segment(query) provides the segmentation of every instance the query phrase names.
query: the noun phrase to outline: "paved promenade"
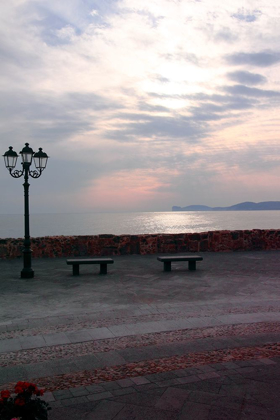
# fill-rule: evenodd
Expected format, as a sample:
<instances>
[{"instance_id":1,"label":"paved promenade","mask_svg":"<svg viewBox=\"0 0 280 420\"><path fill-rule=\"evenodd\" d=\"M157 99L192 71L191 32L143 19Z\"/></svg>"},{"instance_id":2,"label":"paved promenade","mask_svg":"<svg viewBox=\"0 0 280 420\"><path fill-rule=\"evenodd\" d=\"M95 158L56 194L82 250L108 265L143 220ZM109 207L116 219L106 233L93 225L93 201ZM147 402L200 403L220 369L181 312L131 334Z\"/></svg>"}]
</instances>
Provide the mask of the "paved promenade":
<instances>
[{"instance_id":1,"label":"paved promenade","mask_svg":"<svg viewBox=\"0 0 280 420\"><path fill-rule=\"evenodd\" d=\"M45 399L51 404L50 420L104 420L158 419L163 420L280 419L280 251L261 252L202 253L203 261L197 264L197 271L189 271L186 262L172 263L172 272L163 272L163 263L157 262L156 255L142 256L136 255L114 257L115 264L108 266L108 275L100 276L98 266L80 266L80 276L72 277L72 268L66 265L66 259L33 259L35 278L28 280L19 279L23 260L1 260L0 315L0 389L11 388L17 380L29 380L46 389Z\"/></svg>"}]
</instances>

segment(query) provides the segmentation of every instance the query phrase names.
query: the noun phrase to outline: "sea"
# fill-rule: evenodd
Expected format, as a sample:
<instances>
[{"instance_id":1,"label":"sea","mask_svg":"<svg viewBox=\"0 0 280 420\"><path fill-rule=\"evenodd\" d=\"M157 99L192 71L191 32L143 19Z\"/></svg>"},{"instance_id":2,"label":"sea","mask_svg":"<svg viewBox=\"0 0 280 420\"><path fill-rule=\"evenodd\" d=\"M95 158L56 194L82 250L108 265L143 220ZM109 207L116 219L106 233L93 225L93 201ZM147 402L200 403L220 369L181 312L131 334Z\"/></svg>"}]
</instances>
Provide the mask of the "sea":
<instances>
[{"instance_id":1,"label":"sea","mask_svg":"<svg viewBox=\"0 0 280 420\"><path fill-rule=\"evenodd\" d=\"M118 213L86 213L62 214L58 213L52 214L30 214L30 237L38 237L64 235L66 236L81 235L113 234L117 235L126 234L183 233L190 233L220 230L272 229L280 229L280 210L276 211L196 211L186 212L182 211L178 212L140 212ZM0 214L0 238L19 238L24 237L24 216L16 214Z\"/></svg>"}]
</instances>

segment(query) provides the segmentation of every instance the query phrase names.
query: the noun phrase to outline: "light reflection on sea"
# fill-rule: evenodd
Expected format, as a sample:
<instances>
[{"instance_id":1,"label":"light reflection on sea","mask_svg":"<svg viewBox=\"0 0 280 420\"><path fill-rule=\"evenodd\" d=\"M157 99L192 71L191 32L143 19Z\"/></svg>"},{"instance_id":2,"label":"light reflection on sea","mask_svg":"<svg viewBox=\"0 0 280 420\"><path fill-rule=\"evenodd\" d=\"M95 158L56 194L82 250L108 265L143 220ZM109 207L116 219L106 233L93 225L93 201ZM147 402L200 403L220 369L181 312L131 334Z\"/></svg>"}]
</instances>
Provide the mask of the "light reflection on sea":
<instances>
[{"instance_id":1,"label":"light reflection on sea","mask_svg":"<svg viewBox=\"0 0 280 420\"><path fill-rule=\"evenodd\" d=\"M59 214L34 214L30 216L30 232L32 237L63 235L130 234L174 233L195 232L222 230L263 229L280 229L280 211L224 211L220 212L149 212L127 213ZM0 215L0 238L14 238L23 237L24 233L24 220L23 215Z\"/></svg>"}]
</instances>

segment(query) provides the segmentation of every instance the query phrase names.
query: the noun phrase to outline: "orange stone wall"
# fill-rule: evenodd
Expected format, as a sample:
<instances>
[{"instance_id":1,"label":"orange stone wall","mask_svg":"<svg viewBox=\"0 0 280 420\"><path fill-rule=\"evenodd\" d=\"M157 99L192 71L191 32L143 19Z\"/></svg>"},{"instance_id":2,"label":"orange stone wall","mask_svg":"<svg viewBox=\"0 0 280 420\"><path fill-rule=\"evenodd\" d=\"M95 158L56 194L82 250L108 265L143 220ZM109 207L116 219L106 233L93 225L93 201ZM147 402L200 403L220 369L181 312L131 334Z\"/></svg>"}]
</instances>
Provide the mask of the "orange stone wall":
<instances>
[{"instance_id":1,"label":"orange stone wall","mask_svg":"<svg viewBox=\"0 0 280 420\"><path fill-rule=\"evenodd\" d=\"M160 234L130 235L116 235L62 236L31 238L32 258L39 258L45 257L50 258L57 257L100 256L135 254L139 254L143 255L150 254L172 253L195 252L206 252L235 251L280 250L280 230L257 230L219 231L212 231L200 233ZM20 258L22 255L23 239L9 239L0 239L0 259Z\"/></svg>"}]
</instances>

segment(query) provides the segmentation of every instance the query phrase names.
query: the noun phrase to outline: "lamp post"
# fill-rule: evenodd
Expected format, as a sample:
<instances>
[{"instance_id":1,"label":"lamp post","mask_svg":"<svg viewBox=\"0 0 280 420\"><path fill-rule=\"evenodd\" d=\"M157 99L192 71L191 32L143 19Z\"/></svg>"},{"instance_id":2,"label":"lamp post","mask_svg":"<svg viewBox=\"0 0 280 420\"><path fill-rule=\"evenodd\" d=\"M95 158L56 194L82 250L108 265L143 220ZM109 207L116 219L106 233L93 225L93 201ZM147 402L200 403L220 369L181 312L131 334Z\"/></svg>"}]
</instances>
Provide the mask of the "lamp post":
<instances>
[{"instance_id":1,"label":"lamp post","mask_svg":"<svg viewBox=\"0 0 280 420\"><path fill-rule=\"evenodd\" d=\"M48 156L40 147L38 152L34 153L27 142L25 146L20 153L22 160L22 170L14 170L17 161L18 155L13 149L14 148L10 146L8 151L3 155L6 167L9 171L12 177L17 178L24 176L24 210L25 230L25 234L23 254L24 266L21 272L21 278L34 278L34 272L31 266L31 249L30 247L31 243L30 239L29 220L29 175L33 178L39 178L46 167L48 158ZM33 158L36 169L32 170L30 169Z\"/></svg>"}]
</instances>

